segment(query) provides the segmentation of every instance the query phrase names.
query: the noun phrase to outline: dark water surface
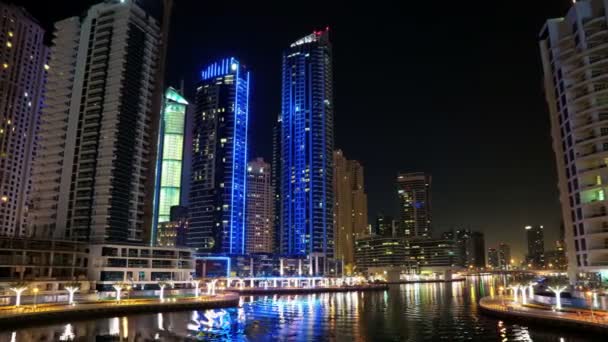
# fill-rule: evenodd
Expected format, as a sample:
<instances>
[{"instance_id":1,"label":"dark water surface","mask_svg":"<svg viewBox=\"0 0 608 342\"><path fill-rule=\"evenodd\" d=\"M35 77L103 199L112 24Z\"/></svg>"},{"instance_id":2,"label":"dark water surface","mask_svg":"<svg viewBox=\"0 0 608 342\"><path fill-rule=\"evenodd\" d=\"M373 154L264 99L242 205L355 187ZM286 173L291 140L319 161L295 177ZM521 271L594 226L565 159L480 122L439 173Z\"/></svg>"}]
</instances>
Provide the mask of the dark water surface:
<instances>
[{"instance_id":1,"label":"dark water surface","mask_svg":"<svg viewBox=\"0 0 608 342\"><path fill-rule=\"evenodd\" d=\"M440 340L497 341L590 341L599 339L549 327L525 326L480 315L476 303L480 297L496 294L498 286L502 284L501 279L496 277L469 278L466 282L446 284L393 285L388 291L339 293L304 295L243 297L243 307L223 310L191 311L126 316L85 321L74 321L51 325L26 328L0 332L0 341L22 342L37 341L180 341L186 340L243 341L432 341Z\"/></svg>"}]
</instances>

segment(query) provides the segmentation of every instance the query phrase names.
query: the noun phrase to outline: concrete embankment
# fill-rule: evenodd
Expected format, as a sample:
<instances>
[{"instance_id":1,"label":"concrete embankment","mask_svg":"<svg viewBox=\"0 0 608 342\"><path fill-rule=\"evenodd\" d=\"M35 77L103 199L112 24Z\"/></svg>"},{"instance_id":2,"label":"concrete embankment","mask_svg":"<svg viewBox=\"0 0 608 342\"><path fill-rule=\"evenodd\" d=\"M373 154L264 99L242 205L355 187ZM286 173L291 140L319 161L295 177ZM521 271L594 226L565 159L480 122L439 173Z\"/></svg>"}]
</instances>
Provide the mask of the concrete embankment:
<instances>
[{"instance_id":1,"label":"concrete embankment","mask_svg":"<svg viewBox=\"0 0 608 342\"><path fill-rule=\"evenodd\" d=\"M0 310L0 328L5 328L23 325L58 322L77 319L86 319L130 314L164 312L188 310L199 310L234 307L239 305L239 295L235 293L227 293L214 297L199 299L180 299L175 301L169 300L161 302L157 299L125 301L121 303L111 302L103 302L79 303L75 305L48 305L40 306L35 309L31 306L9 309Z\"/></svg>"},{"instance_id":2,"label":"concrete embankment","mask_svg":"<svg viewBox=\"0 0 608 342\"><path fill-rule=\"evenodd\" d=\"M580 315L572 312L545 310L518 305L508 304L511 300L509 297L502 298L498 297L491 298L487 296L479 300L479 310L485 314L498 318L532 324L549 326L553 328L557 327L575 331L582 333L604 334L608 333L608 321L605 317Z\"/></svg>"}]
</instances>

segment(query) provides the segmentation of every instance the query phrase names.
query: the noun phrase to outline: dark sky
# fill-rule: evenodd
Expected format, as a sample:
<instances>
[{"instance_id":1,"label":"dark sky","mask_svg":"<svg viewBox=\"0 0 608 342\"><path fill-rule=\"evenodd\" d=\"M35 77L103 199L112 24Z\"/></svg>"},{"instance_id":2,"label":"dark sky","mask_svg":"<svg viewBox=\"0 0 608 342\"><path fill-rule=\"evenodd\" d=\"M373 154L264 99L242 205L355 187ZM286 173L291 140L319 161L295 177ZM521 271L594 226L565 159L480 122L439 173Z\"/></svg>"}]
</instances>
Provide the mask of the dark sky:
<instances>
[{"instance_id":1,"label":"dark sky","mask_svg":"<svg viewBox=\"0 0 608 342\"><path fill-rule=\"evenodd\" d=\"M296 39L329 25L334 46L336 147L343 149L348 158L360 160L364 164L371 222L377 212L396 213L395 176L400 171L427 171L433 174L433 212L435 229L441 231L455 225L468 226L486 232L486 248L503 241L512 244L516 258L522 257L525 242L524 225L545 224L547 245L556 239L560 218L554 164L550 141L548 116L543 96L537 35L546 18L565 15L571 0L497 1L446 1L370 2L361 7L345 2L288 1L261 6L257 0L244 7L236 1L175 0L168 69L169 84L177 86L184 78L187 95L191 95L200 70L206 64L218 58L235 56L250 68L253 78L251 118L251 156L263 156L269 161L271 153L271 129L280 108L280 66L282 50ZM15 2L23 5L50 30L53 21L78 14L97 1L42 1L24 0Z\"/></svg>"}]
</instances>

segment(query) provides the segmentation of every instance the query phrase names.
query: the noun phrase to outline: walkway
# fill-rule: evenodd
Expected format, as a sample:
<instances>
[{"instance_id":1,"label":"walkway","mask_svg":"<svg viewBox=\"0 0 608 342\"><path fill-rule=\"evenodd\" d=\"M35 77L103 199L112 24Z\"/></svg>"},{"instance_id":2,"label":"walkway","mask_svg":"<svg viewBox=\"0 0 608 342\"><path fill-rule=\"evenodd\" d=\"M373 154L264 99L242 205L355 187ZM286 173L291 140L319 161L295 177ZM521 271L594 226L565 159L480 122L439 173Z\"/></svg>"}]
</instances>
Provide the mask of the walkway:
<instances>
[{"instance_id":1,"label":"walkway","mask_svg":"<svg viewBox=\"0 0 608 342\"><path fill-rule=\"evenodd\" d=\"M3 308L0 309L0 325L11 325L21 323L31 323L39 321L72 319L75 318L85 318L114 315L118 314L167 311L185 310L192 309L206 309L230 307L238 306L239 300L239 294L229 292L212 296L202 296L198 298L191 297L167 298L162 302L157 298L124 300L119 303L115 301L105 301L78 303L74 305L62 304L24 305L19 307Z\"/></svg>"},{"instance_id":2,"label":"walkway","mask_svg":"<svg viewBox=\"0 0 608 342\"><path fill-rule=\"evenodd\" d=\"M592 328L596 330L608 331L608 315L601 313L595 313L591 316L590 311L580 311L578 312L569 310L561 311L555 311L548 309L542 309L537 306L526 306L514 303L511 297L499 297L485 297L479 300L479 304L480 308L487 313L502 317L519 318L543 323L556 323L565 324L571 327L578 327L579 329L583 326Z\"/></svg>"}]
</instances>

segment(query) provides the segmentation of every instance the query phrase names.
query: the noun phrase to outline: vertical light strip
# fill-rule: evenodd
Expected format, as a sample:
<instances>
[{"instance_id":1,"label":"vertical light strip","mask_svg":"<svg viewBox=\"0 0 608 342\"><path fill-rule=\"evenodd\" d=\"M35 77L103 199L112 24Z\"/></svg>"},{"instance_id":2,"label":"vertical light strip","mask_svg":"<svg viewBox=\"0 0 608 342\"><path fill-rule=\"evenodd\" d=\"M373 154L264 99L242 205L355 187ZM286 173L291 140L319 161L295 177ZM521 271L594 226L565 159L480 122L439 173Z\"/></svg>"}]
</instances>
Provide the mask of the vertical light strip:
<instances>
[{"instance_id":1,"label":"vertical light strip","mask_svg":"<svg viewBox=\"0 0 608 342\"><path fill-rule=\"evenodd\" d=\"M231 255L233 251L233 237L234 215L234 204L235 176L236 154L237 132L237 120L239 109L238 101L239 93L239 68L238 64L236 69L235 88L235 95L233 117L234 115L233 133L233 137L232 142L233 146L232 163L232 170L231 195L230 220L229 224L230 234L229 245L230 243L229 252ZM233 57L231 60L231 65L235 62Z\"/></svg>"},{"instance_id":2,"label":"vertical light strip","mask_svg":"<svg viewBox=\"0 0 608 342\"><path fill-rule=\"evenodd\" d=\"M245 252L245 239L246 205L247 174L247 169L246 162L247 164L248 135L248 127L249 105L250 74L251 73L247 72L246 93L245 116L245 138L244 142L245 144L244 148L243 173L243 187L242 192L243 196L243 206L242 213L243 211L242 220L242 248L241 253L244 254Z\"/></svg>"}]
</instances>

